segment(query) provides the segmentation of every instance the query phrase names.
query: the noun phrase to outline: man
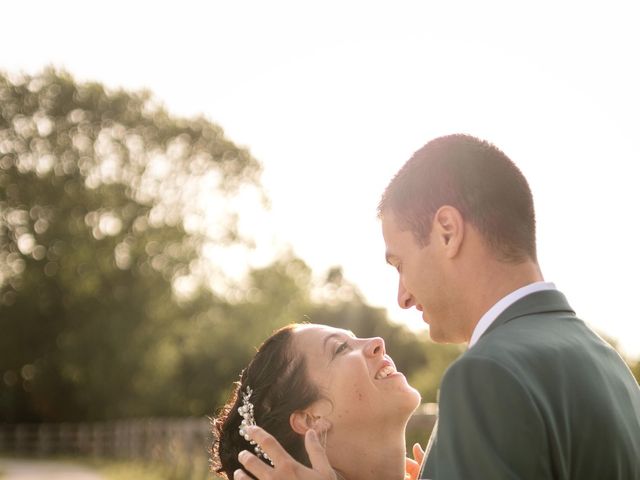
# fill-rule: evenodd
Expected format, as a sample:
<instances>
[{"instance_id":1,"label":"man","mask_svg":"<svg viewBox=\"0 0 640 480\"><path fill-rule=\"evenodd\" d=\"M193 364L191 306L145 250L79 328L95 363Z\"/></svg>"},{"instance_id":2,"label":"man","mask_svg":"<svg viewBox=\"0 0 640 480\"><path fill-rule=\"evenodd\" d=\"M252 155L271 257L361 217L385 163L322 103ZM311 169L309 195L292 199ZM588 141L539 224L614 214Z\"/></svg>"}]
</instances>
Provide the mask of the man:
<instances>
[{"instance_id":1,"label":"man","mask_svg":"<svg viewBox=\"0 0 640 480\"><path fill-rule=\"evenodd\" d=\"M488 143L467 135L452 135L434 139L417 152L394 177L384 193L379 208L388 262L399 271L398 302L402 308L416 307L430 327L430 335L436 342L467 343L470 348L448 368L441 382L438 423L427 448L421 478L446 479L640 479L640 388L620 356L577 317L563 296L551 283L545 282L537 262L533 200L526 178L504 153ZM306 438L314 471L290 463L265 432L259 430L251 434L265 448L274 450L276 468L257 478L333 478L313 434ZM244 455L247 467L256 465Z\"/></svg>"}]
</instances>

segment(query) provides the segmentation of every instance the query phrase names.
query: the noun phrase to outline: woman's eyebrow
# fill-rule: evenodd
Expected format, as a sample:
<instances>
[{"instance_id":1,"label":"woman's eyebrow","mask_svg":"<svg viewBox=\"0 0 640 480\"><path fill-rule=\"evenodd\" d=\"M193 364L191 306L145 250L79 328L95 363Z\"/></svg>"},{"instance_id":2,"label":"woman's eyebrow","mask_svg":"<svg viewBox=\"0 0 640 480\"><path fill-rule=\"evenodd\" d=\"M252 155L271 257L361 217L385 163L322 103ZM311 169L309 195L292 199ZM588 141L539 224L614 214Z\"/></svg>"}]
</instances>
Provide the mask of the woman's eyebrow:
<instances>
[{"instance_id":1,"label":"woman's eyebrow","mask_svg":"<svg viewBox=\"0 0 640 480\"><path fill-rule=\"evenodd\" d=\"M330 334L326 336L323 342L323 350L326 350L327 345L330 340L336 338L340 338L343 336L351 337L352 338L356 338L355 334L351 331L348 330L343 332L338 333L338 332Z\"/></svg>"},{"instance_id":2,"label":"woman's eyebrow","mask_svg":"<svg viewBox=\"0 0 640 480\"><path fill-rule=\"evenodd\" d=\"M326 350L327 344L331 339L336 338L340 338L342 334L338 333L333 333L326 336L323 342L323 350L327 351Z\"/></svg>"}]
</instances>

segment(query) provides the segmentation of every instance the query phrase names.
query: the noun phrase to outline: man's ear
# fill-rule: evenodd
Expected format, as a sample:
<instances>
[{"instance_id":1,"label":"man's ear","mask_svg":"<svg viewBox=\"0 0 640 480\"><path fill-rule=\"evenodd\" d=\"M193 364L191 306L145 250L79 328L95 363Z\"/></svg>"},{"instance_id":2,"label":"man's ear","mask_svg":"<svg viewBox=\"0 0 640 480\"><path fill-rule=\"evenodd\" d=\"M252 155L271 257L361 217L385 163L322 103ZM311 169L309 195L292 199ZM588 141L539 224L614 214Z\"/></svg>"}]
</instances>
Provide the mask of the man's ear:
<instances>
[{"instance_id":1,"label":"man's ear","mask_svg":"<svg viewBox=\"0 0 640 480\"><path fill-rule=\"evenodd\" d=\"M331 422L324 417L314 415L308 411L296 411L291 414L289 419L291 428L297 433L304 436L309 429L313 429L318 433L322 433L328 431L331 427Z\"/></svg>"},{"instance_id":2,"label":"man's ear","mask_svg":"<svg viewBox=\"0 0 640 480\"><path fill-rule=\"evenodd\" d=\"M464 220L459 210L454 207L448 205L444 205L438 209L434 217L432 228L432 239L434 239L445 249L445 255L449 258L455 257L458 253L464 240L465 228Z\"/></svg>"}]
</instances>

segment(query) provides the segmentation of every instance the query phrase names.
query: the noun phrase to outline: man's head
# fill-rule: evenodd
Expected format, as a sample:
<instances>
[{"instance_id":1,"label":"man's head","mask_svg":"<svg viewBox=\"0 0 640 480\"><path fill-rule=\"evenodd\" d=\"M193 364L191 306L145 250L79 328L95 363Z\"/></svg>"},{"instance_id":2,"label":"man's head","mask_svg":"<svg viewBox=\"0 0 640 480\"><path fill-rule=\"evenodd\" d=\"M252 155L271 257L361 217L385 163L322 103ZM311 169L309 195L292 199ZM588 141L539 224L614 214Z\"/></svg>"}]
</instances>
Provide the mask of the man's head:
<instances>
[{"instance_id":1,"label":"man's head","mask_svg":"<svg viewBox=\"0 0 640 480\"><path fill-rule=\"evenodd\" d=\"M501 151L489 143L467 135L457 134L434 139L415 153L398 172L386 189L379 204L378 213L382 220L388 261L400 271L398 301L403 308L416 306L430 326L433 340L460 341L469 333L469 320L463 309L467 297L472 301L469 282L470 276L490 263L508 268L525 263L536 264L535 219L532 195L526 180L514 163Z\"/></svg>"},{"instance_id":2,"label":"man's head","mask_svg":"<svg viewBox=\"0 0 640 480\"><path fill-rule=\"evenodd\" d=\"M398 172L387 187L378 206L378 211L380 218L388 211L392 212L403 229L411 231L422 246L429 236L435 213L442 205L449 205L457 209L465 221L473 225L499 258L505 261L520 261L527 257L536 261L535 218L532 195L525 177L514 163L500 150L487 142L468 135L457 134L435 138L415 153Z\"/></svg>"}]
</instances>

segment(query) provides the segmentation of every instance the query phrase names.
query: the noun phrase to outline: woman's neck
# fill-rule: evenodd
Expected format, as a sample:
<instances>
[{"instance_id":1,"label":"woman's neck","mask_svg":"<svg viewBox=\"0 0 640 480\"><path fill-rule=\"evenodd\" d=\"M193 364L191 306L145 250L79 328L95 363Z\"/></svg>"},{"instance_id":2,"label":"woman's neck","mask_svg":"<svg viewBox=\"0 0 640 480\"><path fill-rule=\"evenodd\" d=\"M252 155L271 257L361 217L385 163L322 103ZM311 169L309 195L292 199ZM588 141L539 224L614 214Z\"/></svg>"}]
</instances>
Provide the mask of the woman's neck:
<instances>
[{"instance_id":1,"label":"woman's neck","mask_svg":"<svg viewBox=\"0 0 640 480\"><path fill-rule=\"evenodd\" d=\"M363 430L354 435L354 429L344 435L330 435L328 452L331 463L344 480L369 480L377 478L388 480L403 480L405 471L405 429L396 427L392 430L381 428Z\"/></svg>"}]
</instances>

